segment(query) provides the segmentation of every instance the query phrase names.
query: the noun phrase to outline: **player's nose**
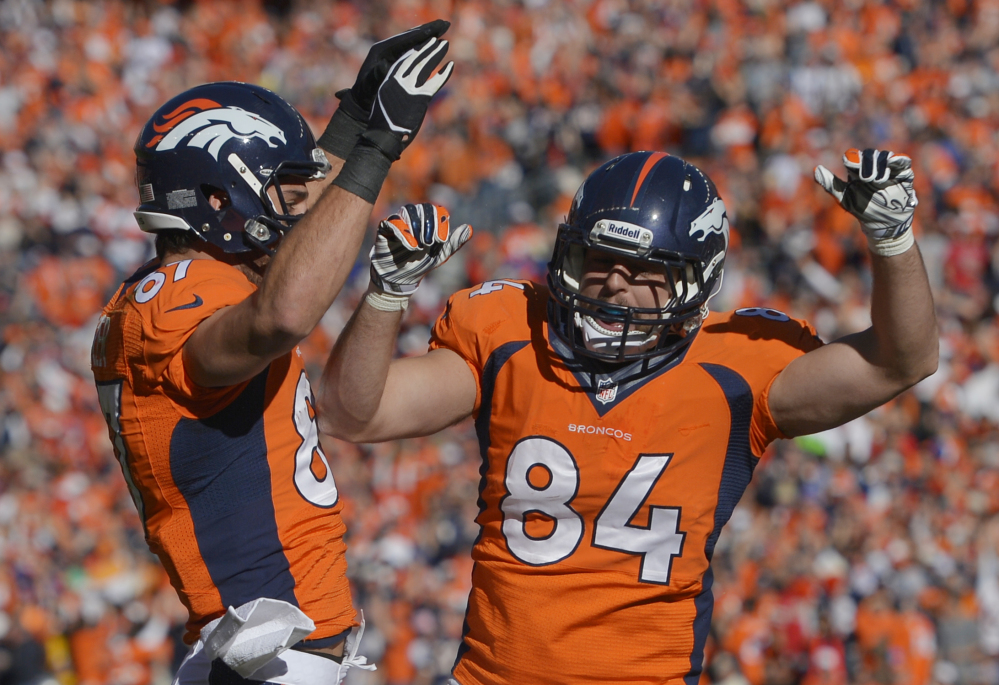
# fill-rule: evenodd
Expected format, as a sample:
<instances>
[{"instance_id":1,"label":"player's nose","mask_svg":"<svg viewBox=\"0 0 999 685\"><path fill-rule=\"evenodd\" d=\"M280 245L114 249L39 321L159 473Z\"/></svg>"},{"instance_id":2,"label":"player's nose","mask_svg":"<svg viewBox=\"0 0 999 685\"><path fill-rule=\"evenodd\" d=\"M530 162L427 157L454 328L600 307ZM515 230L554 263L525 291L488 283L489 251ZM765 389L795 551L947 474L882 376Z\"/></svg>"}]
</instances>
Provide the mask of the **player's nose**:
<instances>
[{"instance_id":1,"label":"player's nose","mask_svg":"<svg viewBox=\"0 0 999 685\"><path fill-rule=\"evenodd\" d=\"M615 265L608 273L603 285L604 295L610 295L628 292L630 286L629 275L624 268L619 265Z\"/></svg>"}]
</instances>

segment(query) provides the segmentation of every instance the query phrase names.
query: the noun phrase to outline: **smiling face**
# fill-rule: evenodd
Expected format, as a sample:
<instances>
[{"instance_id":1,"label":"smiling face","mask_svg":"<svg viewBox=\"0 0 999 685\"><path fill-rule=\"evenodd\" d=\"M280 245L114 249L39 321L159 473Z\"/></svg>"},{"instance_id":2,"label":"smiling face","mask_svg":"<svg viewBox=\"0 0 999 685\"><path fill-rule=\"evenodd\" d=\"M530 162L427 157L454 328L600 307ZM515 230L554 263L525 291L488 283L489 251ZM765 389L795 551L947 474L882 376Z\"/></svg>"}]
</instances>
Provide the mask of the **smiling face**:
<instances>
[{"instance_id":1,"label":"smiling face","mask_svg":"<svg viewBox=\"0 0 999 685\"><path fill-rule=\"evenodd\" d=\"M660 319L662 310L673 301L671 282L679 276L678 270L669 268L664 264L637 259L588 248L582 256L582 264L578 293L589 300L606 303L606 307L586 304L582 308L591 312L578 315L576 324L581 329L587 349L597 352L618 352L622 343L631 352L647 350L654 346L663 329L663 324L640 325L636 323L626 324L623 317L628 308L653 311L635 312L635 321Z\"/></svg>"}]
</instances>

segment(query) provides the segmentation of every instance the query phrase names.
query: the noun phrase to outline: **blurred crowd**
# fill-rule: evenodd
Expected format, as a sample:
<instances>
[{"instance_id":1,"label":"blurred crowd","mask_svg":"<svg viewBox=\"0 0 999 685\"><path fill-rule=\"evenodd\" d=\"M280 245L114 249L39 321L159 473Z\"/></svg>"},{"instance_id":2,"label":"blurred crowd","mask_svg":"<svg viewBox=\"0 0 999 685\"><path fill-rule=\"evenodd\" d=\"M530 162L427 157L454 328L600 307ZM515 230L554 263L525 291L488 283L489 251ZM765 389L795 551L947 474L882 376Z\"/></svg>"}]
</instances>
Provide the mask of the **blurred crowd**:
<instances>
[{"instance_id":1,"label":"blurred crowd","mask_svg":"<svg viewBox=\"0 0 999 685\"><path fill-rule=\"evenodd\" d=\"M151 256L151 241L135 225L132 141L158 104L186 88L210 80L246 80L273 89L300 108L318 132L338 104L332 93L350 84L371 42L436 17L447 17L455 72L416 140L394 167L374 213L382 217L403 201L433 200L476 228L475 239L419 290L399 342L399 355L421 354L447 294L490 278L542 278L557 226L584 175L615 153L652 148L678 154L701 166L718 183L733 225L732 247L716 309L767 305L812 322L827 341L869 325L867 246L856 224L810 178L817 163L839 170L842 151L854 146L896 150L913 156L919 200L915 230L931 277L941 325L940 371L889 405L834 431L773 445L717 546L714 619L702 684L982 684L999 682L999 196L999 0L601 0L155 1L0 0L0 684L133 685L167 683L184 649L178 638L186 614L149 551L109 443L88 366L96 314L122 278ZM443 684L457 652L469 583L479 464L473 429L467 422L431 438L368 446L327 442L340 490L346 494L350 573L368 624L361 651L380 665L377 672L350 671L349 684ZM363 254L347 288L302 349L316 370L367 284Z\"/></svg>"}]
</instances>

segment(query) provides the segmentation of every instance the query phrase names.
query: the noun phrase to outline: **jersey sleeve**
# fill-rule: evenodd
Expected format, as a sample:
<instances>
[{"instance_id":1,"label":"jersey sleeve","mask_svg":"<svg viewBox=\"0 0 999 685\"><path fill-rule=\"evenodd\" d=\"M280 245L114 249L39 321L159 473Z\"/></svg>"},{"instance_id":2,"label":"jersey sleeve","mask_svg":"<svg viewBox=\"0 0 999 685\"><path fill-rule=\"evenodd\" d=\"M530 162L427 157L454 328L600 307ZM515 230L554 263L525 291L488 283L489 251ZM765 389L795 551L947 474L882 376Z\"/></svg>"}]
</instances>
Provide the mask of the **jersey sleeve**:
<instances>
[{"instance_id":1,"label":"jersey sleeve","mask_svg":"<svg viewBox=\"0 0 999 685\"><path fill-rule=\"evenodd\" d=\"M449 298L446 308L434 325L429 346L431 350L448 349L458 354L471 369L476 383L476 398L473 413L477 415L481 399L483 373L492 352L505 342L531 339L525 309L533 307L540 296L536 285L528 281L511 281L489 281L475 288L459 291Z\"/></svg>"},{"instance_id":2,"label":"jersey sleeve","mask_svg":"<svg viewBox=\"0 0 999 685\"><path fill-rule=\"evenodd\" d=\"M139 282L127 295L141 317L142 327L141 363L137 365L147 385L161 385L167 396L194 415L203 415L206 409L213 413L238 394L246 383L226 388L204 388L195 384L188 375L184 366L182 349L199 324L221 308L239 303L254 292L255 288L236 268L213 260L187 260L161 267Z\"/></svg>"},{"instance_id":3,"label":"jersey sleeve","mask_svg":"<svg viewBox=\"0 0 999 685\"><path fill-rule=\"evenodd\" d=\"M750 444L754 455L761 456L768 445L775 440L788 438L775 423L769 408L769 395L773 382L783 369L794 360L824 344L810 324L790 317L778 311L764 308L748 308L724 315L713 315L705 324L705 331L711 334L712 343L716 346L723 364L729 366L747 381L753 393L753 410L750 428Z\"/></svg>"}]
</instances>

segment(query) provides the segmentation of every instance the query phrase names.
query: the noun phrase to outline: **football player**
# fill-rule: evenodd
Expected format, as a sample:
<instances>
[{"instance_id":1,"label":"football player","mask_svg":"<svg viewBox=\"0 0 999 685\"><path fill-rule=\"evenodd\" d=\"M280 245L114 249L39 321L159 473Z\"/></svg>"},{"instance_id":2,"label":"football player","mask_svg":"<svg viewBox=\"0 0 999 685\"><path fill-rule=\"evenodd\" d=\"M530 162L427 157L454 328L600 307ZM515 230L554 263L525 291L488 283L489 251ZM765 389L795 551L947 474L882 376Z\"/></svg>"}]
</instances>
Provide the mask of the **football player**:
<instances>
[{"instance_id":1,"label":"football player","mask_svg":"<svg viewBox=\"0 0 999 685\"><path fill-rule=\"evenodd\" d=\"M730 231L725 207L710 179L694 165L664 153L638 152L617 157L597 169L583 182L559 231L545 286L518 280L495 280L452 295L433 330L428 355L391 361L400 314L422 275L437 266L469 237L468 227L450 228L447 210L431 205L408 206L381 224L372 257L370 289L340 338L324 372L317 408L320 431L365 443L432 433L473 414L483 460L471 592L453 679L462 685L634 682L695 685L699 681L712 610L712 554L720 532L742 495L767 445L773 440L830 429L874 409L936 370L937 329L927 276L910 228L916 204L910 158L888 152L850 150L846 155L847 182L818 166L815 179L857 218L869 239L873 274L872 327L824 346L810 326L768 307L710 314L706 305L721 285Z\"/></svg>"},{"instance_id":2,"label":"football player","mask_svg":"<svg viewBox=\"0 0 999 685\"><path fill-rule=\"evenodd\" d=\"M176 683L340 683L349 666L369 667L355 649L344 657L344 641L356 621L345 571L341 494L318 441L313 396L297 346L332 304L354 263L374 203L387 172L419 130L432 97L450 77L452 63L440 68L448 43L439 38L450 25L440 19L373 45L352 87L337 94L341 103L318 143L300 113L273 92L246 83L226 82L197 86L167 101L147 122L135 144L140 202L135 215L141 228L156 235L156 257L124 282L103 312L92 347L92 366L115 452L139 512L150 548L159 556L190 616L185 641L193 646L178 674Z\"/></svg>"}]
</instances>

